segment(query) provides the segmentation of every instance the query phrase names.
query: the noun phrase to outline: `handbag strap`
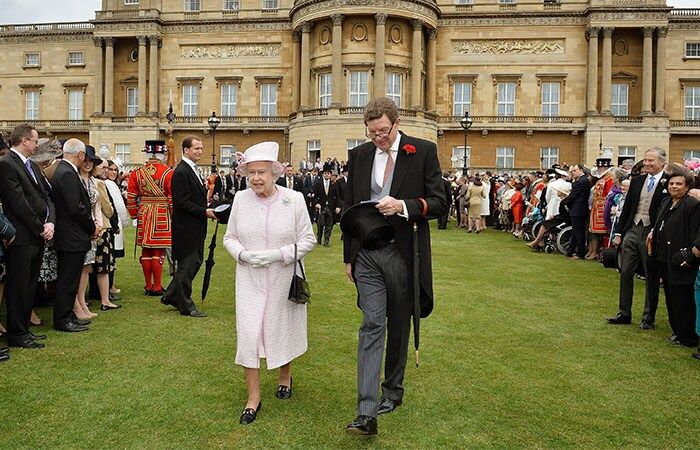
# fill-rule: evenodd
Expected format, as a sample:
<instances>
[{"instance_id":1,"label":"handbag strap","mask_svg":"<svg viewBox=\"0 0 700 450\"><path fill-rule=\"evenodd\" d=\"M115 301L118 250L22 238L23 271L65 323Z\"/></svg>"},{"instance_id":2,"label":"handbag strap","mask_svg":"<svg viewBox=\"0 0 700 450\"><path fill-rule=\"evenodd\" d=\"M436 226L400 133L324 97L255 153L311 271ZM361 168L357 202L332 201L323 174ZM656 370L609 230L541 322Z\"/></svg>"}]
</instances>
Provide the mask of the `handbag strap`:
<instances>
[{"instance_id":1,"label":"handbag strap","mask_svg":"<svg viewBox=\"0 0 700 450\"><path fill-rule=\"evenodd\" d=\"M295 278L297 274L296 267L298 263L300 269L302 278L305 280L305 275L303 267L300 260L297 260L297 244L295 244L294 247L294 260L295 258L294 274Z\"/></svg>"}]
</instances>

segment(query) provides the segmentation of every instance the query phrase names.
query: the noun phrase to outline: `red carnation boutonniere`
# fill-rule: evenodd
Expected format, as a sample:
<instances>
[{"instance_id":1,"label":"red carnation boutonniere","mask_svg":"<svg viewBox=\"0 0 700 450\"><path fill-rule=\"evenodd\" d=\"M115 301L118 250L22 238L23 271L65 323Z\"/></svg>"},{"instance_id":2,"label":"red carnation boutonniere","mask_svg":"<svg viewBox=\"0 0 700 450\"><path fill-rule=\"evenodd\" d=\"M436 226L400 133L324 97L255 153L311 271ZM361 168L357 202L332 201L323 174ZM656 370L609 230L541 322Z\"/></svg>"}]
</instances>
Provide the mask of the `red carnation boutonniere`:
<instances>
[{"instance_id":1,"label":"red carnation boutonniere","mask_svg":"<svg viewBox=\"0 0 700 450\"><path fill-rule=\"evenodd\" d=\"M406 144L401 148L408 154L412 154L416 153L416 147L410 144Z\"/></svg>"}]
</instances>

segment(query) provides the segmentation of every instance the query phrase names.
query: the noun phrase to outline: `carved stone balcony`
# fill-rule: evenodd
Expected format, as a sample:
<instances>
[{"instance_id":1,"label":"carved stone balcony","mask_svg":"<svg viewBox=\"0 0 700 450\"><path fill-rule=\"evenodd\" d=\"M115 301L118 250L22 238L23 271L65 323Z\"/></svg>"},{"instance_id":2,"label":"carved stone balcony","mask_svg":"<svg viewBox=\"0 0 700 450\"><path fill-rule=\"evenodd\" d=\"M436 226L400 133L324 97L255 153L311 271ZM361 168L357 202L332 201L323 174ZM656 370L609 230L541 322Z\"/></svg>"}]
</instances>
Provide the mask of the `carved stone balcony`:
<instances>
[{"instance_id":1,"label":"carved stone balcony","mask_svg":"<svg viewBox=\"0 0 700 450\"><path fill-rule=\"evenodd\" d=\"M39 133L50 132L54 133L59 132L88 132L90 127L90 120L0 120L0 130L12 130L17 126L23 124L29 124L36 128Z\"/></svg>"},{"instance_id":2,"label":"carved stone balcony","mask_svg":"<svg viewBox=\"0 0 700 450\"><path fill-rule=\"evenodd\" d=\"M292 20L292 27L295 29L305 22L310 22L327 18L332 14L339 14L356 16L361 15L373 15L379 12L387 13L394 17L402 17L406 19L418 19L426 23L429 27L436 28L440 11L435 0L295 0L294 5L289 12Z\"/></svg>"}]
</instances>

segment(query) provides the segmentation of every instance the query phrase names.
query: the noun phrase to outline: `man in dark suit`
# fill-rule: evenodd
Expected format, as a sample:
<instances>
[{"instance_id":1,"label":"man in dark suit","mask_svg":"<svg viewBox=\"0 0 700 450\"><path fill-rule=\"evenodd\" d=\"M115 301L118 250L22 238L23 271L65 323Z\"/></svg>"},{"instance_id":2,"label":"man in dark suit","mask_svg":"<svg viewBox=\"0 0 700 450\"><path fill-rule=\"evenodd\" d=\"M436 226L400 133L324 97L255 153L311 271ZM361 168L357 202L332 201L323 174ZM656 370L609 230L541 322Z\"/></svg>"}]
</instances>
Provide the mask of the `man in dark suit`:
<instances>
[{"instance_id":1,"label":"man in dark suit","mask_svg":"<svg viewBox=\"0 0 700 450\"><path fill-rule=\"evenodd\" d=\"M235 168L231 167L228 174L224 177L225 187L225 197L228 201L232 201L236 191L235 184Z\"/></svg>"},{"instance_id":2,"label":"man in dark suit","mask_svg":"<svg viewBox=\"0 0 700 450\"><path fill-rule=\"evenodd\" d=\"M11 149L9 153L0 159L0 196L6 217L14 226L16 230L14 241L7 250L7 281L5 293L7 308L7 339L10 346L29 348L39 348L45 346L36 341L47 336L37 336L29 331L29 322L34 301L43 254L44 242L53 238L55 227L55 210L41 179L42 175L39 167L28 159L37 149L38 132L31 125L23 124L13 129L10 138Z\"/></svg>"},{"instance_id":3,"label":"man in dark suit","mask_svg":"<svg viewBox=\"0 0 700 450\"><path fill-rule=\"evenodd\" d=\"M590 190L590 185L581 165L575 164L571 167L570 172L572 179L572 190L568 197L564 200L569 208L572 226L571 240L567 256L571 259L583 259L586 252L586 219L589 214L588 205L588 201Z\"/></svg>"},{"instance_id":4,"label":"man in dark suit","mask_svg":"<svg viewBox=\"0 0 700 450\"><path fill-rule=\"evenodd\" d=\"M342 214L345 196L345 193L347 189L347 178L348 172L347 165L341 166L340 176L336 179L335 184L335 195L336 199L335 216L335 221L338 223Z\"/></svg>"},{"instance_id":5,"label":"man in dark suit","mask_svg":"<svg viewBox=\"0 0 700 450\"><path fill-rule=\"evenodd\" d=\"M53 319L54 328L61 331L72 332L86 331L88 322L77 319L72 311L79 284L79 275L84 265L85 255L91 247L91 238L96 237L101 233L92 218L90 200L88 194L79 177L78 168L86 158L86 148L84 143L77 139L70 139L63 145L63 159L58 165L52 179L51 195L57 211L57 219L54 246L57 252L58 266L58 276L56 284L56 296L54 304Z\"/></svg>"},{"instance_id":6,"label":"man in dark suit","mask_svg":"<svg viewBox=\"0 0 700 450\"><path fill-rule=\"evenodd\" d=\"M204 243L207 232L207 218L215 219L214 210L207 208L207 192L200 182L195 164L202 158L203 146L201 139L190 135L183 140L183 157L173 173L172 184L173 209L172 218L172 256L176 263L175 273L164 295L161 299L161 303L176 307L182 315L193 317L206 317L206 313L197 309L192 298L192 283L203 262L204 250Z\"/></svg>"},{"instance_id":7,"label":"man in dark suit","mask_svg":"<svg viewBox=\"0 0 700 450\"><path fill-rule=\"evenodd\" d=\"M452 198L452 189L451 184L449 178L449 173L444 173L442 179L445 198L447 204L450 205ZM442 230L447 229L447 227L449 216L449 206L443 215L439 217L438 222L438 229Z\"/></svg>"},{"instance_id":8,"label":"man in dark suit","mask_svg":"<svg viewBox=\"0 0 700 450\"><path fill-rule=\"evenodd\" d=\"M395 230L395 240L382 249L370 251L363 248L360 240L344 235L344 258L347 276L356 284L359 306L363 313L363 320L359 331L358 354L358 385L357 418L345 428L348 434L377 434L377 415L391 412L402 403L404 390L403 385L412 310L413 278L413 225L417 226L418 246L420 258L419 276L421 309L421 317L427 317L433 309L433 296L430 241L428 219L439 217L445 213L447 207L435 143L407 136L398 131L400 121L396 104L386 96L373 99L365 108L364 121L370 141L351 150L348 165L349 172L344 204L346 210L362 201L376 200L379 212L385 215ZM386 330L387 338L384 381L381 386L383 396L379 399L380 372Z\"/></svg>"},{"instance_id":9,"label":"man in dark suit","mask_svg":"<svg viewBox=\"0 0 700 450\"><path fill-rule=\"evenodd\" d=\"M303 184L302 180L298 177L294 175L294 167L290 164L285 167L285 175L277 179L276 184L282 186L289 188L299 192L303 192Z\"/></svg>"},{"instance_id":10,"label":"man in dark suit","mask_svg":"<svg viewBox=\"0 0 700 450\"><path fill-rule=\"evenodd\" d=\"M331 173L329 168L323 170L323 176L321 181L316 183L314 187L314 204L317 214L317 241L320 246L323 238L323 245L329 247L329 243L334 223L334 217L336 205L336 199L335 186L331 180Z\"/></svg>"},{"instance_id":11,"label":"man in dark suit","mask_svg":"<svg viewBox=\"0 0 700 450\"><path fill-rule=\"evenodd\" d=\"M620 274L619 312L606 320L611 324L630 324L632 317L632 306L634 290L634 276L640 264L645 270L645 305L640 325L640 329L653 329L659 297L659 278L653 263L648 256L646 240L655 222L661 201L669 195L666 186L667 178L664 172L666 161L666 152L659 148L651 148L645 152L644 163L644 173L632 178L620 217L614 229L613 245L618 246L622 244L622 265Z\"/></svg>"}]
</instances>

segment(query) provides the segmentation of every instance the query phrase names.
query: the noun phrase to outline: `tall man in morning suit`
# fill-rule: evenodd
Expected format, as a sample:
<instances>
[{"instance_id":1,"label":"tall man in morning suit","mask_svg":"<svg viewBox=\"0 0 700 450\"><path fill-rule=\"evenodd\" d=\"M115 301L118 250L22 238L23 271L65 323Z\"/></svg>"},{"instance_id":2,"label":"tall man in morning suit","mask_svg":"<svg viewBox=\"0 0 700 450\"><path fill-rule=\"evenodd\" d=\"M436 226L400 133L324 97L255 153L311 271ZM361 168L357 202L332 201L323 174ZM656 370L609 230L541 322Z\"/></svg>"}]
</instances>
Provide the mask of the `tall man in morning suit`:
<instances>
[{"instance_id":1,"label":"tall man in morning suit","mask_svg":"<svg viewBox=\"0 0 700 450\"><path fill-rule=\"evenodd\" d=\"M323 239L323 245L329 248L330 240L334 223L334 215L337 202L336 198L335 185L331 180L331 171L330 167L324 167L322 179L314 185L314 203L317 214L317 241L320 245Z\"/></svg>"},{"instance_id":2,"label":"tall man in morning suit","mask_svg":"<svg viewBox=\"0 0 700 450\"><path fill-rule=\"evenodd\" d=\"M435 143L408 136L398 131L400 121L396 104L386 96L372 100L365 108L364 121L370 141L351 150L348 165L349 172L344 205L345 210L363 201L376 199L379 212L385 215L395 231L395 240L379 250L365 250L358 239L344 235L344 260L348 277L355 283L358 294L358 305L363 313L363 321L359 330L358 353L358 385L357 418L345 428L348 434L377 434L377 414L389 413L402 403L404 391L403 384L411 322L413 283L413 224L417 224L418 244L420 259L419 275L421 310L421 317L427 317L433 309L432 270L428 219L442 216L447 208ZM381 385L382 395L379 399L382 357L386 330L385 380Z\"/></svg>"},{"instance_id":3,"label":"tall man in morning suit","mask_svg":"<svg viewBox=\"0 0 700 450\"><path fill-rule=\"evenodd\" d=\"M74 314L73 307L79 284L79 275L83 268L86 253L91 249L91 238L97 238L100 232L92 218L92 211L89 196L79 177L78 168L86 158L85 144L77 139L70 139L63 145L63 158L56 168L52 180L51 196L56 207L56 230L54 238L54 246L57 252L58 266L58 275L56 283L56 296L54 304L53 319L54 328L61 331L72 332L84 331L88 329L85 323L81 323Z\"/></svg>"},{"instance_id":4,"label":"tall man in morning suit","mask_svg":"<svg viewBox=\"0 0 700 450\"><path fill-rule=\"evenodd\" d=\"M161 299L161 303L172 306L178 309L181 315L193 317L206 317L206 313L197 309L192 298L192 283L203 262L204 252L204 243L207 232L207 218L216 218L212 209L207 209L207 190L202 184L198 174L196 163L201 159L203 148L202 140L194 136L187 136L183 141L183 158L177 166L172 177L172 199L173 203L172 224L172 256L176 263L175 273L165 293Z\"/></svg>"},{"instance_id":5,"label":"tall man in morning suit","mask_svg":"<svg viewBox=\"0 0 700 450\"><path fill-rule=\"evenodd\" d=\"M55 227L55 213L54 206L41 180L42 175L39 167L27 158L33 155L37 147L38 135L37 131L29 125L25 124L15 128L10 137L11 148L9 153L0 159L0 196L5 214L16 230L15 239L7 250L7 281L5 293L7 306L7 339L10 346L29 348L37 348L45 346L35 340L46 336L37 336L29 331L29 322L34 301L44 249L44 242L53 238Z\"/></svg>"},{"instance_id":6,"label":"tall man in morning suit","mask_svg":"<svg viewBox=\"0 0 700 450\"><path fill-rule=\"evenodd\" d=\"M645 272L645 305L640 325L640 329L653 329L659 297L659 278L655 271L653 262L648 257L646 241L648 234L653 228L661 201L669 195L666 186L667 177L663 171L666 164L666 152L659 148L651 148L644 153L644 173L632 178L620 218L615 226L613 240L615 246L622 245L622 261L620 271L619 312L606 320L611 324L630 324L632 319L632 307L634 288L634 276L638 266L643 265Z\"/></svg>"},{"instance_id":7,"label":"tall man in morning suit","mask_svg":"<svg viewBox=\"0 0 700 450\"><path fill-rule=\"evenodd\" d=\"M294 175L294 167L290 164L285 167L285 174L277 179L276 184L299 192L303 192L303 184L302 179Z\"/></svg>"},{"instance_id":8,"label":"tall man in morning suit","mask_svg":"<svg viewBox=\"0 0 700 450\"><path fill-rule=\"evenodd\" d=\"M586 220L589 214L588 202L590 191L590 185L587 177L583 171L583 166L579 164L575 164L571 166L570 172L572 179L572 190L568 197L564 200L569 208L572 225L571 241L567 256L572 259L584 259L586 251Z\"/></svg>"}]
</instances>

